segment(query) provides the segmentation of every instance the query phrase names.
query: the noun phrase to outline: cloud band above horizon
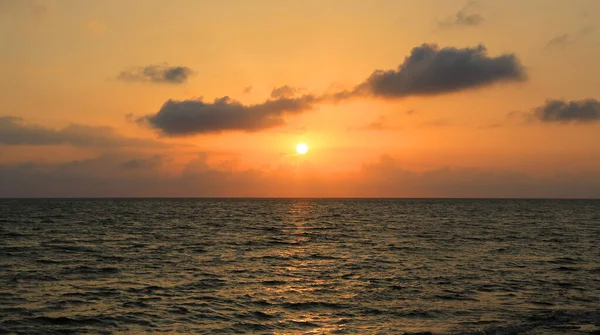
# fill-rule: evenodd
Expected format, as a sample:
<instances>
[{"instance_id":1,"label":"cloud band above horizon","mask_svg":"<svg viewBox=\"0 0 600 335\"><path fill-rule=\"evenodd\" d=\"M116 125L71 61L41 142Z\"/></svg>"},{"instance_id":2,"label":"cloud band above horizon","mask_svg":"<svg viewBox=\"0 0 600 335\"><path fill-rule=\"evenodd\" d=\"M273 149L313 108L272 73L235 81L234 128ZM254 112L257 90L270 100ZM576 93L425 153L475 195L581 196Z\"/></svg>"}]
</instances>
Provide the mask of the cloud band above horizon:
<instances>
[{"instance_id":1,"label":"cloud band above horizon","mask_svg":"<svg viewBox=\"0 0 600 335\"><path fill-rule=\"evenodd\" d=\"M411 53L396 70L376 70L363 82L350 91L343 91L322 95L307 94L297 97L298 90L287 85L273 89L270 100L254 105L245 105L228 97L217 98L210 104L201 99L181 100L167 100L156 114L139 118L138 122L147 124L168 136L182 136L230 131L242 131L251 132L285 125L284 115L297 114L313 109L315 103L336 102L358 97L377 97L387 99L394 99L410 96L442 94L487 86L500 82L518 82L527 80L526 70L515 54L504 54L494 57L488 56L485 46L481 45L470 48L439 47L434 44L424 44L412 49Z\"/></svg>"}]
</instances>

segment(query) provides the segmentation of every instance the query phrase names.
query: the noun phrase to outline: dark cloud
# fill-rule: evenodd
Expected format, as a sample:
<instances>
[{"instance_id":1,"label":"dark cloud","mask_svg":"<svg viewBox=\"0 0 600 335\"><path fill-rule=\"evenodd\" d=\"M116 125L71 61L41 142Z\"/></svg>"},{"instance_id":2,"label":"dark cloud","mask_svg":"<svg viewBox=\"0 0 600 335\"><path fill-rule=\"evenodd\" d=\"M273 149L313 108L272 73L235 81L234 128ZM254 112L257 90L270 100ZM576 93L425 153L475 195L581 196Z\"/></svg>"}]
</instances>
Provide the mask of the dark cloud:
<instances>
[{"instance_id":1,"label":"dark cloud","mask_svg":"<svg viewBox=\"0 0 600 335\"><path fill-rule=\"evenodd\" d=\"M0 116L0 143L8 145L53 145L68 144L79 146L93 147L134 146L157 146L161 144L154 141L142 139L130 138L119 135L113 128L108 127L71 124L64 128L58 130L41 126L25 124L21 118L9 116Z\"/></svg>"},{"instance_id":2,"label":"dark cloud","mask_svg":"<svg viewBox=\"0 0 600 335\"><path fill-rule=\"evenodd\" d=\"M33 163L26 163L18 165L0 165L0 197L58 197L79 196L83 197L126 196L136 197L156 192L155 185L164 183L165 177L159 177L156 168L144 169L127 169L122 166L127 160L120 157L103 155L97 158L80 160L57 164Z\"/></svg>"},{"instance_id":3,"label":"dark cloud","mask_svg":"<svg viewBox=\"0 0 600 335\"><path fill-rule=\"evenodd\" d=\"M117 78L124 81L138 81L158 83L180 84L186 82L190 76L194 73L189 67L181 66L170 66L167 64L157 64L144 67L135 67L125 71L122 71Z\"/></svg>"},{"instance_id":4,"label":"dark cloud","mask_svg":"<svg viewBox=\"0 0 600 335\"><path fill-rule=\"evenodd\" d=\"M582 123L600 122L600 101L593 99L588 99L586 100L573 101L551 100L547 100L545 104L534 109L533 116L537 119L543 122Z\"/></svg>"},{"instance_id":5,"label":"dark cloud","mask_svg":"<svg viewBox=\"0 0 600 335\"><path fill-rule=\"evenodd\" d=\"M434 44L424 44L412 49L411 53L396 70L377 70L362 84L356 88L353 94L367 94L387 98L396 98L414 95L432 95L457 91L484 86L503 81L524 81L527 77L525 69L514 54L504 54L494 57L488 56L485 46L481 45L471 48L455 48L451 47L441 48Z\"/></svg>"},{"instance_id":6,"label":"dark cloud","mask_svg":"<svg viewBox=\"0 0 600 335\"><path fill-rule=\"evenodd\" d=\"M252 92L253 86L250 85L250 86L245 87L243 91L244 94L248 94Z\"/></svg>"},{"instance_id":7,"label":"dark cloud","mask_svg":"<svg viewBox=\"0 0 600 335\"><path fill-rule=\"evenodd\" d=\"M363 165L359 171L346 174L309 171L301 174L289 174L291 168L285 166L275 169L260 169L234 170L208 165L206 154L192 161L178 174L162 172L162 164L156 164L157 158L149 157L129 157L105 155L97 158L54 164L29 163L17 165L0 164L0 197L163 197L167 196L190 197L230 197L237 196L266 197L461 197L517 197L600 198L600 176L597 172L581 173L558 173L542 177L511 171L494 171L470 168L445 168L416 172L404 169L398 161L391 157L385 156L373 163Z\"/></svg>"},{"instance_id":8,"label":"dark cloud","mask_svg":"<svg viewBox=\"0 0 600 335\"><path fill-rule=\"evenodd\" d=\"M217 98L211 103L205 102L201 99L180 101L172 100L167 101L156 114L138 119L143 123L147 123L154 128L158 129L167 136L181 136L205 133L217 133L225 131L243 131L252 132L279 126L285 124L284 115L289 114L297 114L310 109L321 99L312 95L304 95L296 98L283 98L271 99L259 104L251 105L245 105L228 97Z\"/></svg>"},{"instance_id":9,"label":"dark cloud","mask_svg":"<svg viewBox=\"0 0 600 335\"><path fill-rule=\"evenodd\" d=\"M317 96L310 94L298 95L303 89L294 88L287 85L273 89L270 99L262 103L253 105L245 105L228 97L218 98L211 103L199 99L178 101L172 100L167 101L156 114L137 119L141 123L145 123L169 136L178 136L229 131L256 131L284 125L284 115L296 114L312 109L314 104L324 102L335 103L356 97L373 96L385 98L399 98L414 95L432 95L452 92L484 86L503 81L522 81L526 79L525 69L514 54L505 54L495 57L489 57L483 45L472 48L440 48L433 44L425 44L414 48L411 53L396 70L377 70L364 82L351 90L340 90Z\"/></svg>"}]
</instances>

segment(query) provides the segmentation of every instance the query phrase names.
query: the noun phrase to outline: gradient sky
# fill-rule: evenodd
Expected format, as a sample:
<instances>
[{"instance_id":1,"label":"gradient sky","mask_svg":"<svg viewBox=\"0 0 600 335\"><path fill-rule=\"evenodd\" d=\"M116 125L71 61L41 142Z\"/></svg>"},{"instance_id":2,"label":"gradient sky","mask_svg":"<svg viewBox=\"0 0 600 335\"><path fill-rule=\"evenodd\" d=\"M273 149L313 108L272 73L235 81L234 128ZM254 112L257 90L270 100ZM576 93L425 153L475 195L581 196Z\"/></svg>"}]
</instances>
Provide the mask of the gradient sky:
<instances>
[{"instance_id":1,"label":"gradient sky","mask_svg":"<svg viewBox=\"0 0 600 335\"><path fill-rule=\"evenodd\" d=\"M600 0L490 0L486 1L422 0L330 0L276 1L116 0L94 1L64 0L0 0L0 197L227 196L306 197L600 197L600 26ZM306 155L297 155L294 146L302 141L311 148Z\"/></svg>"}]
</instances>

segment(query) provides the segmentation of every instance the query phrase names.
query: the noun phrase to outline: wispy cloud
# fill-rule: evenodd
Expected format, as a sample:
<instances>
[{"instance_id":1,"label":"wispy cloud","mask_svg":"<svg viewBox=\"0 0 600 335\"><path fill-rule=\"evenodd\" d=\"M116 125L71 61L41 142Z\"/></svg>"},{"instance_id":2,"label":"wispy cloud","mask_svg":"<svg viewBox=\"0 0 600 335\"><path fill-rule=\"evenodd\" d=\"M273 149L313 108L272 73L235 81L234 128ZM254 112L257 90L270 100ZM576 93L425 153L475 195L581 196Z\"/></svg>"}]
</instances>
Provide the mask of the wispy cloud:
<instances>
[{"instance_id":1,"label":"wispy cloud","mask_svg":"<svg viewBox=\"0 0 600 335\"><path fill-rule=\"evenodd\" d=\"M476 11L476 9L478 2L474 1L470 1L458 11L454 14L446 18L438 23L439 27L444 29L456 27L472 27L481 25L485 20L483 16Z\"/></svg>"},{"instance_id":2,"label":"wispy cloud","mask_svg":"<svg viewBox=\"0 0 600 335\"><path fill-rule=\"evenodd\" d=\"M553 37L547 42L545 48L548 49L562 49L574 43L578 42L578 41L594 31L594 28L590 26L586 26L574 33L570 33L560 34Z\"/></svg>"},{"instance_id":3,"label":"wispy cloud","mask_svg":"<svg viewBox=\"0 0 600 335\"><path fill-rule=\"evenodd\" d=\"M274 88L271 93L271 98L277 99L280 98L287 98L295 96L295 95L301 91L302 90L288 85L284 85L284 86Z\"/></svg>"},{"instance_id":4,"label":"wispy cloud","mask_svg":"<svg viewBox=\"0 0 600 335\"><path fill-rule=\"evenodd\" d=\"M0 116L0 143L7 145L53 145L68 144L76 146L89 147L95 147L154 146L160 146L160 143L152 140L133 138L123 136L119 134L111 127L95 126L91 126L76 124L72 124L60 129L55 129L36 125L26 124L21 118L10 116Z\"/></svg>"},{"instance_id":5,"label":"wispy cloud","mask_svg":"<svg viewBox=\"0 0 600 335\"><path fill-rule=\"evenodd\" d=\"M156 64L143 67L134 67L127 70L123 71L118 75L117 79L124 81L132 81L158 83L179 84L185 83L190 76L194 74L193 70L185 66L171 66L165 63L161 64Z\"/></svg>"},{"instance_id":6,"label":"wispy cloud","mask_svg":"<svg viewBox=\"0 0 600 335\"><path fill-rule=\"evenodd\" d=\"M376 120L369 123L357 129L360 129L358 130L375 131L388 131L399 130L402 128L400 127L395 125L390 121L388 117L384 115L380 115Z\"/></svg>"}]
</instances>

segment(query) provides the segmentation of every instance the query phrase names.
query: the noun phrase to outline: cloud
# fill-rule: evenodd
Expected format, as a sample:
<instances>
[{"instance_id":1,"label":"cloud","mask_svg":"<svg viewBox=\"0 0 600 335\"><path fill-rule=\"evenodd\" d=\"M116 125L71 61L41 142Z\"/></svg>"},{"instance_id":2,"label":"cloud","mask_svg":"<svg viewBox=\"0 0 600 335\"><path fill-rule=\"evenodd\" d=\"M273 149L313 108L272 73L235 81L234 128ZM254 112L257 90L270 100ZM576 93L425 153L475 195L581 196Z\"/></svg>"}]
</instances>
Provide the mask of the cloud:
<instances>
[{"instance_id":1,"label":"cloud","mask_svg":"<svg viewBox=\"0 0 600 335\"><path fill-rule=\"evenodd\" d=\"M470 27L477 26L483 23L485 20L483 16L475 12L474 11L477 6L477 1L470 1L462 8L458 12L453 15L448 17L440 22L439 23L439 28L465 27Z\"/></svg>"},{"instance_id":2,"label":"cloud","mask_svg":"<svg viewBox=\"0 0 600 335\"><path fill-rule=\"evenodd\" d=\"M526 71L515 54L504 54L494 57L488 56L485 46L481 45L471 48L456 48L450 47L440 48L434 44L424 44L412 49L411 53L396 70L377 70L362 84L355 89L355 94L366 93L385 98L398 98L413 95L432 95L452 92L484 86L503 81L523 81L527 79Z\"/></svg>"},{"instance_id":3,"label":"cloud","mask_svg":"<svg viewBox=\"0 0 600 335\"><path fill-rule=\"evenodd\" d=\"M446 118L440 118L428 121L422 123L422 126L427 127L442 127L451 125L451 121Z\"/></svg>"},{"instance_id":4,"label":"cloud","mask_svg":"<svg viewBox=\"0 0 600 335\"><path fill-rule=\"evenodd\" d=\"M406 170L401 167L398 161L384 154L379 161L371 164L365 164L362 169L362 175L368 176L368 183L372 195L381 194L388 196L433 197L456 197L471 198L488 197L511 198L570 198L595 198L600 197L600 174L596 172L585 172L574 174L560 173L544 176L533 176L525 173L514 171L494 171L475 168L442 168L430 170L419 173Z\"/></svg>"},{"instance_id":5,"label":"cloud","mask_svg":"<svg viewBox=\"0 0 600 335\"><path fill-rule=\"evenodd\" d=\"M59 130L41 126L25 124L21 118L10 116L0 116L0 144L11 145L51 145L70 144L75 146L92 147L136 146L155 146L160 145L160 143L150 140L125 137L118 134L112 127L92 126L72 124Z\"/></svg>"},{"instance_id":6,"label":"cloud","mask_svg":"<svg viewBox=\"0 0 600 335\"><path fill-rule=\"evenodd\" d=\"M503 127L503 125L499 123L489 123L487 124L478 126L477 129L495 129Z\"/></svg>"},{"instance_id":7,"label":"cloud","mask_svg":"<svg viewBox=\"0 0 600 335\"><path fill-rule=\"evenodd\" d=\"M564 48L571 40L570 35L568 34L563 34L554 37L546 44L546 48Z\"/></svg>"},{"instance_id":8,"label":"cloud","mask_svg":"<svg viewBox=\"0 0 600 335\"><path fill-rule=\"evenodd\" d=\"M560 173L544 176L536 176L514 171L495 171L472 168L442 168L416 172L404 169L397 160L389 156L383 156L377 161L363 165L360 169L346 173L326 173L305 166L299 167L282 166L272 169L252 169L236 170L211 165L207 161L208 155L200 155L189 163L179 172L165 173L159 157L128 157L112 155L104 155L96 158L57 164L28 163L17 165L0 164L0 197L163 197L167 196L190 197L418 197L518 197L553 197L600 198L600 174L596 172ZM294 168L303 168L303 173L293 173Z\"/></svg>"},{"instance_id":9,"label":"cloud","mask_svg":"<svg viewBox=\"0 0 600 335\"><path fill-rule=\"evenodd\" d=\"M381 115L374 121L369 123L364 126L359 128L359 130L376 131L384 131L397 130L402 129L399 127L391 125L387 117L383 115Z\"/></svg>"},{"instance_id":10,"label":"cloud","mask_svg":"<svg viewBox=\"0 0 600 335\"><path fill-rule=\"evenodd\" d=\"M460 10L452 17L447 18L447 19L440 22L439 26L443 28L447 28L460 26L465 27L477 26L481 24L485 21L484 17L479 14L475 13L469 13L463 10Z\"/></svg>"},{"instance_id":11,"label":"cloud","mask_svg":"<svg viewBox=\"0 0 600 335\"><path fill-rule=\"evenodd\" d=\"M513 121L521 122L526 124L530 124L534 122L535 118L532 113L528 112L518 111L512 111L506 114L506 118Z\"/></svg>"},{"instance_id":12,"label":"cloud","mask_svg":"<svg viewBox=\"0 0 600 335\"><path fill-rule=\"evenodd\" d=\"M593 99L587 99L585 100L574 101L552 100L547 100L545 104L534 109L532 113L533 117L543 122L550 123L585 123L600 122L600 101Z\"/></svg>"},{"instance_id":13,"label":"cloud","mask_svg":"<svg viewBox=\"0 0 600 335\"><path fill-rule=\"evenodd\" d=\"M125 81L134 81L158 83L180 84L185 83L194 72L189 67L181 66L170 66L166 64L158 64L141 67L135 67L120 73L117 79Z\"/></svg>"},{"instance_id":14,"label":"cloud","mask_svg":"<svg viewBox=\"0 0 600 335\"><path fill-rule=\"evenodd\" d=\"M286 85L279 87L273 89L271 93L271 98L275 99L280 98L287 98L292 97L298 93L299 89Z\"/></svg>"},{"instance_id":15,"label":"cloud","mask_svg":"<svg viewBox=\"0 0 600 335\"><path fill-rule=\"evenodd\" d=\"M296 114L312 109L316 103L334 103L357 97L399 98L415 95L434 95L481 87L504 81L524 81L527 77L525 69L514 54L505 54L494 57L488 56L483 45L471 48L440 48L434 44L424 44L412 49L411 53L396 70L376 70L362 83L351 90L340 90L321 95L306 94L297 96L302 89L294 88L286 85L272 89L270 100L254 105L245 105L228 97L217 98L211 103L198 99L178 101L169 99L156 114L146 116L138 119L140 124L147 124L168 136L180 136L231 131L257 131L285 125L285 115Z\"/></svg>"},{"instance_id":16,"label":"cloud","mask_svg":"<svg viewBox=\"0 0 600 335\"><path fill-rule=\"evenodd\" d=\"M574 43L585 37L587 35L593 32L594 28L590 26L585 26L578 31L572 34L562 34L555 36L548 41L545 47L547 49L557 49L555 48L563 49L569 45Z\"/></svg>"},{"instance_id":17,"label":"cloud","mask_svg":"<svg viewBox=\"0 0 600 335\"><path fill-rule=\"evenodd\" d=\"M311 95L305 95L295 98L282 97L275 99L271 99L259 104L251 105L245 105L228 97L217 98L211 103L199 99L178 101L169 99L156 114L143 117L137 121L148 124L152 127L161 131L166 136L181 136L208 133L219 133L225 131L241 131L252 132L271 128L285 124L284 115L289 114L297 114L312 108L321 98Z\"/></svg>"}]
</instances>

